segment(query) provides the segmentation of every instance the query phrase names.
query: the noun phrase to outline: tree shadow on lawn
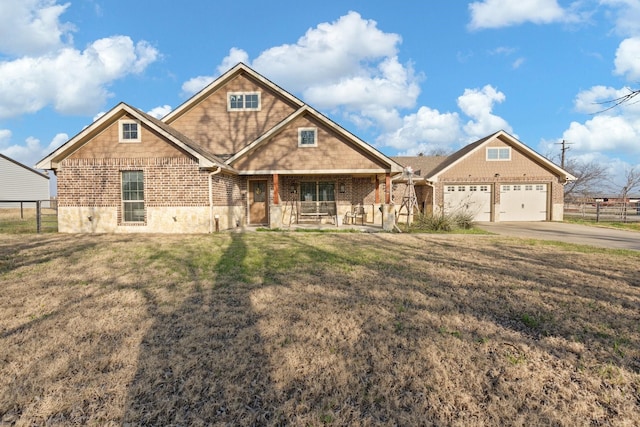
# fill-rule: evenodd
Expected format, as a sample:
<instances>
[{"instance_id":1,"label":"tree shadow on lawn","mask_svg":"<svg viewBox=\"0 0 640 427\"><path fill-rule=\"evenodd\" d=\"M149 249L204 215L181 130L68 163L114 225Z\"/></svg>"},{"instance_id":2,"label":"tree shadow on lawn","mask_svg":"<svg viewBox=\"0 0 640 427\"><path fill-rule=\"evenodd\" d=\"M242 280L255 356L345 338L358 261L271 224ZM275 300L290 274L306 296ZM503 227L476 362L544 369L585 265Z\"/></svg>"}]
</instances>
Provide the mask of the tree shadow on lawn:
<instances>
[{"instance_id":1,"label":"tree shadow on lawn","mask_svg":"<svg viewBox=\"0 0 640 427\"><path fill-rule=\"evenodd\" d=\"M199 277L198 266L187 266L195 284L195 290L177 310L167 310L148 296L150 313L156 319L141 343L137 372L129 389L124 418L124 425L208 425L214 422L232 423L236 420L243 420L243 424L266 424L274 416L272 408L265 406L261 399L270 385L267 358L262 350L261 337L256 327L257 315L253 312L248 294L252 286L242 272L247 250L242 234L234 233L230 244L220 257L217 265L211 267L210 275ZM197 254L186 252L173 262L189 264Z\"/></svg>"},{"instance_id":2,"label":"tree shadow on lawn","mask_svg":"<svg viewBox=\"0 0 640 427\"><path fill-rule=\"evenodd\" d=\"M584 377L579 371L580 357L568 358L562 346L571 346L575 318L558 316L548 324L545 316L563 308L567 288L577 297L597 303L596 290L582 293L581 282L564 280L563 273L554 273L543 254L517 253L516 246L476 247L412 237L400 241L384 236L299 236L283 234L272 235L260 259L248 255L254 242L248 235L232 234L230 243L209 275L201 275L201 264L189 269L196 290L175 310L147 297L154 322L141 343L137 372L129 389L124 418L124 425L194 425L363 424L476 423L570 424L572 420L608 421L618 410L626 420L638 407L628 407L633 385L625 385L626 397L611 395L595 387L580 391L580 381L594 382L588 371ZM589 348L576 350L586 355L586 361L629 368L627 362L610 357L612 353L592 354ZM627 326L634 319L604 316L610 327ZM603 348L611 343L596 332L587 332L587 338ZM188 264L200 255L186 251L172 261ZM528 267L550 271L537 282L535 274L523 275ZM541 328L523 321L524 314L540 318ZM495 257L512 257L498 266L489 261ZM545 339L553 335L565 342L561 345ZM585 270L585 266L567 263L577 272ZM601 387L616 387L610 383L603 378ZM424 244L438 246L431 252ZM629 344L637 345L635 334ZM592 325L586 317L578 320ZM601 412L607 404L611 412Z\"/></svg>"}]
</instances>

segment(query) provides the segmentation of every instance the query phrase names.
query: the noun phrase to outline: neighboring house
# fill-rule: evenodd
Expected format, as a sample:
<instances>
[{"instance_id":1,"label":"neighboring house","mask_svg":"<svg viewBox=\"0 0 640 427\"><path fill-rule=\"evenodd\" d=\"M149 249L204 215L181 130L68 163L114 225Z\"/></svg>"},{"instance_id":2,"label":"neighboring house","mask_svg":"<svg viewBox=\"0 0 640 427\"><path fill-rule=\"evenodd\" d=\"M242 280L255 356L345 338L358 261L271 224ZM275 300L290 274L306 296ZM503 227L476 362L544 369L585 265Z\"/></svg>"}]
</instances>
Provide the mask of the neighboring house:
<instances>
[{"instance_id":1,"label":"neighboring house","mask_svg":"<svg viewBox=\"0 0 640 427\"><path fill-rule=\"evenodd\" d=\"M50 179L47 175L14 160L4 155L0 154L0 203L0 207L21 207L16 203L1 203L8 201L49 201L50 197ZM34 207L34 204L30 204L29 207Z\"/></svg>"},{"instance_id":2,"label":"neighboring house","mask_svg":"<svg viewBox=\"0 0 640 427\"><path fill-rule=\"evenodd\" d=\"M424 212L468 212L478 221L563 221L564 183L575 178L569 173L534 151L504 131L499 131L462 148L451 156L392 157L399 163L414 170L414 179L418 205ZM399 181L394 192L395 203L400 204L406 187L405 181Z\"/></svg>"},{"instance_id":3,"label":"neighboring house","mask_svg":"<svg viewBox=\"0 0 640 427\"><path fill-rule=\"evenodd\" d=\"M364 223L389 226L395 219L391 203L391 177L403 171L400 165L284 90L243 64L238 64L160 121L127 104L119 104L38 163L36 167L55 171L58 184L58 229L62 232L169 232L198 233L249 225L280 227L305 220L336 222L357 207L365 211Z\"/></svg>"}]
</instances>

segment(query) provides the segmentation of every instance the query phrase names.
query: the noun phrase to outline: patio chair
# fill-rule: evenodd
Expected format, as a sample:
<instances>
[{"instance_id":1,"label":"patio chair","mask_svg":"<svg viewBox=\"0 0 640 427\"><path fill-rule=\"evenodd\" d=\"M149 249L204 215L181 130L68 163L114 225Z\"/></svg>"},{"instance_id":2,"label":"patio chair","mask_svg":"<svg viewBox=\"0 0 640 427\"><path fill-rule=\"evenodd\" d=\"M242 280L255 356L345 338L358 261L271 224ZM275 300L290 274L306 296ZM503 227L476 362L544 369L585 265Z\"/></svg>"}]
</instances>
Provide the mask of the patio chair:
<instances>
[{"instance_id":1,"label":"patio chair","mask_svg":"<svg viewBox=\"0 0 640 427\"><path fill-rule=\"evenodd\" d=\"M359 205L354 207L353 207L352 211L346 213L345 218L346 216L347 222L351 219L351 224L356 224L357 217L361 219L361 224L364 225L365 211L364 207Z\"/></svg>"}]
</instances>

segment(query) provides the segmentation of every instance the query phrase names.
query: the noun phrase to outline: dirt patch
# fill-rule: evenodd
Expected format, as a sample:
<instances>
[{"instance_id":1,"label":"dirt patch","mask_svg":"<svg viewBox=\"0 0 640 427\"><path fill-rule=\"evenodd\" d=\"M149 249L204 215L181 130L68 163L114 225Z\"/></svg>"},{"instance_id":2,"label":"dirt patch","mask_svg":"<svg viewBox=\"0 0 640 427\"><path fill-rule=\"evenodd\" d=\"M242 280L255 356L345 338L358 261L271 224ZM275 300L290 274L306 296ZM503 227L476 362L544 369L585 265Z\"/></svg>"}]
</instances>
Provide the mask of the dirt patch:
<instances>
[{"instance_id":1,"label":"dirt patch","mask_svg":"<svg viewBox=\"0 0 640 427\"><path fill-rule=\"evenodd\" d=\"M200 236L167 236L1 235L0 254L0 425L67 424L131 425L425 425L637 425L640 412L640 283L637 277L638 254L549 245L529 241L485 236L359 234L250 233Z\"/></svg>"}]
</instances>

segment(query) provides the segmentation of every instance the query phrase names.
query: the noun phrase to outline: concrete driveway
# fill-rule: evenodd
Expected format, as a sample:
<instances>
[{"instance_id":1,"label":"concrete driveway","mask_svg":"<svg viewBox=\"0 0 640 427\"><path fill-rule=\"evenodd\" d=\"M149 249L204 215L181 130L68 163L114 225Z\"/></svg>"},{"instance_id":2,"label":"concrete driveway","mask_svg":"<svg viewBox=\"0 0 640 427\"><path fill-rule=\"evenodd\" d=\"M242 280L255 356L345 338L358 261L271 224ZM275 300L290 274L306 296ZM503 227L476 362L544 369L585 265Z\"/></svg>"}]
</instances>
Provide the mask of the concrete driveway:
<instances>
[{"instance_id":1,"label":"concrete driveway","mask_svg":"<svg viewBox=\"0 0 640 427\"><path fill-rule=\"evenodd\" d=\"M550 240L615 249L627 249L640 250L640 233L601 227L555 222L510 222L492 223L485 222L476 224L478 227L489 232L503 235L544 240Z\"/></svg>"}]
</instances>

